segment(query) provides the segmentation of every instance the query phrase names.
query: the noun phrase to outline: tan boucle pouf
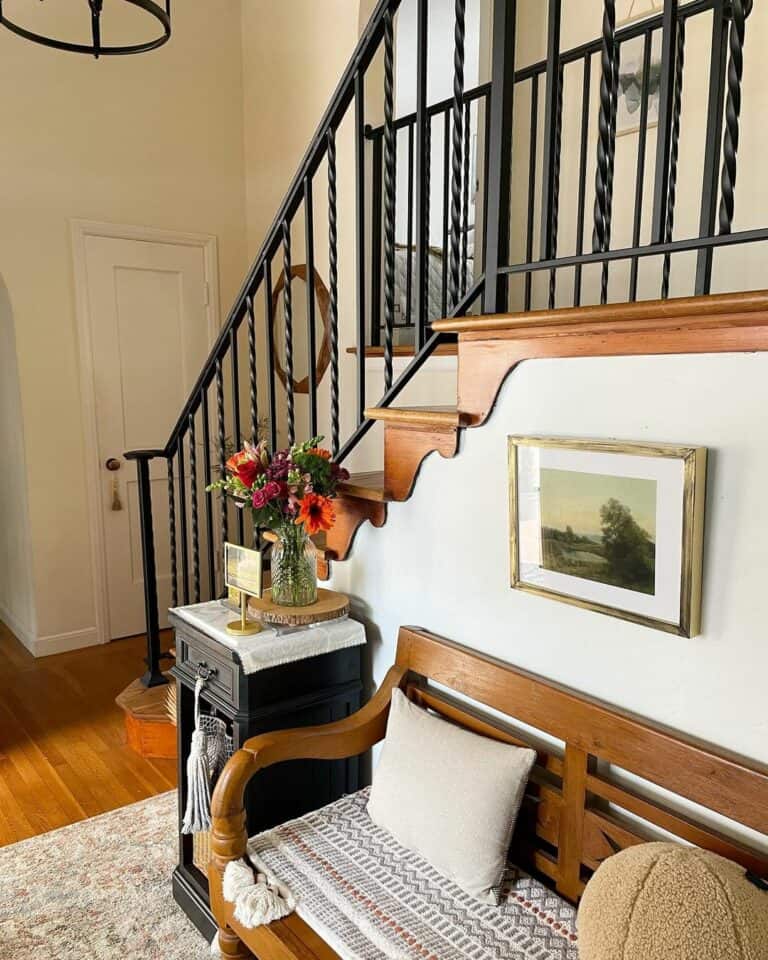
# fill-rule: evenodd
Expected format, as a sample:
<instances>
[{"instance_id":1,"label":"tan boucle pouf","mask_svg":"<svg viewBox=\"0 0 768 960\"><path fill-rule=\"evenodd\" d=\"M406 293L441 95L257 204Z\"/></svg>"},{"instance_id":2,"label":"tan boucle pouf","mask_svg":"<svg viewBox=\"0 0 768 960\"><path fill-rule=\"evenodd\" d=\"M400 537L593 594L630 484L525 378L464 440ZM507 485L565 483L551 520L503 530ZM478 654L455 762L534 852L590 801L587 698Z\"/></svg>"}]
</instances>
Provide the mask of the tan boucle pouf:
<instances>
[{"instance_id":1,"label":"tan boucle pouf","mask_svg":"<svg viewBox=\"0 0 768 960\"><path fill-rule=\"evenodd\" d=\"M744 868L712 853L671 843L648 843L629 848L607 859L594 874L583 894L577 918L580 960L768 960L768 894L747 880Z\"/></svg>"}]
</instances>

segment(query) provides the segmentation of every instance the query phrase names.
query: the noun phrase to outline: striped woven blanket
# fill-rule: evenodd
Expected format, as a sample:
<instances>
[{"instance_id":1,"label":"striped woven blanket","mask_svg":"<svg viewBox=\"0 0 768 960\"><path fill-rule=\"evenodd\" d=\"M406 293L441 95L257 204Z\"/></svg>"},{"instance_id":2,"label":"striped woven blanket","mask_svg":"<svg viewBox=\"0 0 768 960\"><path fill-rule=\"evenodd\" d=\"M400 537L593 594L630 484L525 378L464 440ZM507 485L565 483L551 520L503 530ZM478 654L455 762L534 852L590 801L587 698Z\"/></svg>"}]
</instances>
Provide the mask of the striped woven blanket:
<instances>
[{"instance_id":1,"label":"striped woven blanket","mask_svg":"<svg viewBox=\"0 0 768 960\"><path fill-rule=\"evenodd\" d=\"M248 850L255 864L290 888L297 901L297 912L345 960L495 960L517 957L526 960L577 960L575 909L533 879L510 868L499 906L490 906L469 896L417 855L396 843L389 833L373 824L367 813L368 790L364 790L251 839Z\"/></svg>"}]
</instances>

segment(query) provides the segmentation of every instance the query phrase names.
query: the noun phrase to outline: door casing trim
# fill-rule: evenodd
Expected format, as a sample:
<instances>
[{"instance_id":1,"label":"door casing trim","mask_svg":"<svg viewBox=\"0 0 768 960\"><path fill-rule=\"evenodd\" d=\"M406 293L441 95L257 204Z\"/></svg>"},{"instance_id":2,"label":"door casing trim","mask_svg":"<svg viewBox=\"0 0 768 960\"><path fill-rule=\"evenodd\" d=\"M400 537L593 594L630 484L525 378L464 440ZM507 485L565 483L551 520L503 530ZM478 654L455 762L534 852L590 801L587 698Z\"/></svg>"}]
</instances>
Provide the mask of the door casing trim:
<instances>
[{"instance_id":1,"label":"door casing trim","mask_svg":"<svg viewBox=\"0 0 768 960\"><path fill-rule=\"evenodd\" d=\"M106 573L106 542L101 501L101 471L99 461L92 331L88 294L85 245L87 237L102 237L197 247L203 251L205 280L208 292L206 314L209 342L213 343L219 329L219 283L217 238L213 235L174 231L157 228L71 218L69 222L72 247L75 311L77 331L86 486L86 497L88 508L91 565L94 599L96 643L106 643L111 641L111 632Z\"/></svg>"}]
</instances>

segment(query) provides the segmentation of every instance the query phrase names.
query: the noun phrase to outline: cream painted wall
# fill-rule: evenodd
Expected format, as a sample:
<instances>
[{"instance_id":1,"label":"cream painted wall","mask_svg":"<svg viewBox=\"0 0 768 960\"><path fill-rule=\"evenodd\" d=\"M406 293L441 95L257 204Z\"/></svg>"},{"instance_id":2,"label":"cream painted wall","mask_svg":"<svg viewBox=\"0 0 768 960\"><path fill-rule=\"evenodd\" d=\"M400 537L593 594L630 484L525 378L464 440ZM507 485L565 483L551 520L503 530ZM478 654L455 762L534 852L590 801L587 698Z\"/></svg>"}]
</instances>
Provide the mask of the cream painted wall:
<instances>
[{"instance_id":1,"label":"cream painted wall","mask_svg":"<svg viewBox=\"0 0 768 960\"><path fill-rule=\"evenodd\" d=\"M761 429L768 398L768 355L759 354L528 361L505 382L495 413L484 427L465 431L458 458L447 462L434 453L425 460L411 500L390 506L385 528L360 527L349 561L333 565L332 587L352 594L357 614L368 622L375 682L380 682L392 659L398 625L419 624L447 637L661 722L762 761L768 761L768 718L765 711L765 680L768 664L763 596L766 567L762 532L768 525L768 501L764 495L768 456ZM517 591L509 588L506 437L511 433L671 442L708 446L710 453L707 497L703 631L698 638L684 639Z\"/></svg>"},{"instance_id":2,"label":"cream painted wall","mask_svg":"<svg viewBox=\"0 0 768 960\"><path fill-rule=\"evenodd\" d=\"M177 5L172 42L152 54L99 60L56 52L0 31L0 127L4 132L0 163L0 269L7 285L15 324L27 460L34 585L37 610L36 653L93 642L96 638L86 495L69 219L83 218L213 234L218 236L222 303L230 303L246 269L240 4L227 0Z\"/></svg>"},{"instance_id":3,"label":"cream painted wall","mask_svg":"<svg viewBox=\"0 0 768 960\"><path fill-rule=\"evenodd\" d=\"M14 320L6 286L0 279L0 617L25 644L31 644L35 635L35 612L30 544L23 423L16 351Z\"/></svg>"}]
</instances>

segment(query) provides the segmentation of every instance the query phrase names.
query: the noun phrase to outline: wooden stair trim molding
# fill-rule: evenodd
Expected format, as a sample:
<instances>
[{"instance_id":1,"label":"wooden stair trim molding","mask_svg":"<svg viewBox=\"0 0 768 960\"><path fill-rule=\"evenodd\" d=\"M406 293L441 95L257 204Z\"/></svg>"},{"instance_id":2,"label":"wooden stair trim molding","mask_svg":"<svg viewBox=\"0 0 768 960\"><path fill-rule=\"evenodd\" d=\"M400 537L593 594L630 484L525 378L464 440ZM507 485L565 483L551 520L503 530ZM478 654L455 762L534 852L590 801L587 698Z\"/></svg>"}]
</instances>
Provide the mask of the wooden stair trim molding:
<instances>
[{"instance_id":1,"label":"wooden stair trim molding","mask_svg":"<svg viewBox=\"0 0 768 960\"><path fill-rule=\"evenodd\" d=\"M339 495L348 498L361 499L385 503L391 498L387 496L384 483L384 471L371 471L352 475L349 479L338 486Z\"/></svg>"},{"instance_id":2,"label":"wooden stair trim molding","mask_svg":"<svg viewBox=\"0 0 768 960\"><path fill-rule=\"evenodd\" d=\"M346 559L358 528L367 519L376 527L381 527L386 522L387 504L385 500L365 499L342 493L334 502L336 521L333 527L326 534L327 556L335 560L342 560Z\"/></svg>"},{"instance_id":3,"label":"wooden stair trim molding","mask_svg":"<svg viewBox=\"0 0 768 960\"><path fill-rule=\"evenodd\" d=\"M414 345L401 344L393 346L392 352L393 358L412 358L415 354ZM458 350L456 343L448 343L446 344L439 344L433 351L431 356L457 356ZM365 358L383 358L385 352L383 346L366 346L364 352ZM358 346L348 346L345 352L356 357L358 353Z\"/></svg>"},{"instance_id":4,"label":"wooden stair trim molding","mask_svg":"<svg viewBox=\"0 0 768 960\"><path fill-rule=\"evenodd\" d=\"M484 331L459 333L458 406L466 425L479 426L490 416L504 381L520 362L531 359L745 352L768 351L768 292L619 305L618 316L611 316L605 307L574 308L551 312L557 316L559 323L519 326L519 315L494 319L497 324ZM664 307L664 315L654 317L650 308L659 304ZM741 312L726 314L725 306L741 307ZM563 323L566 312L572 319ZM603 320L594 320L598 311ZM510 326L500 325L505 318Z\"/></svg>"},{"instance_id":5,"label":"wooden stair trim molding","mask_svg":"<svg viewBox=\"0 0 768 960\"><path fill-rule=\"evenodd\" d=\"M444 458L449 459L455 456L458 451L459 439L459 426L428 426L417 423L407 423L388 422L385 429L384 442L384 476L387 490L393 500L399 502L405 501L410 497L423 461L430 453L437 452Z\"/></svg>"}]
</instances>

